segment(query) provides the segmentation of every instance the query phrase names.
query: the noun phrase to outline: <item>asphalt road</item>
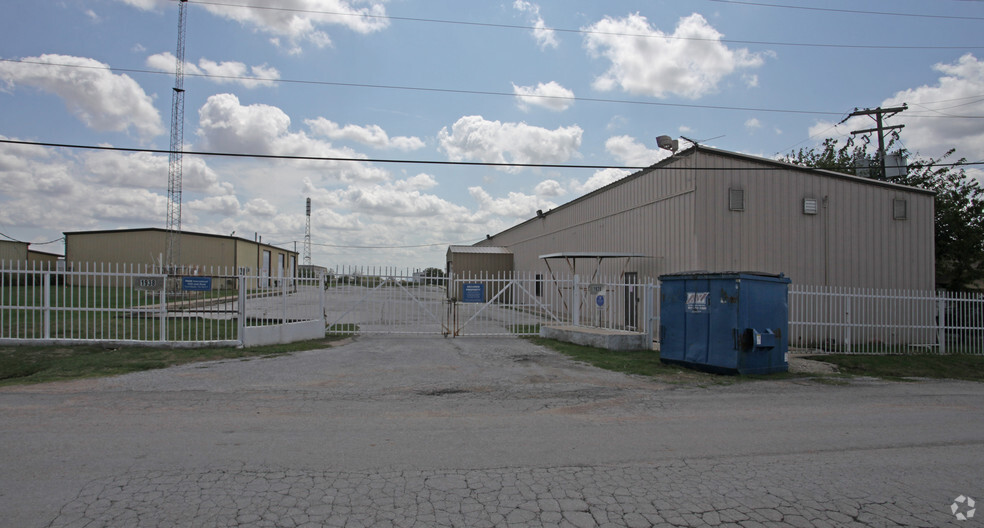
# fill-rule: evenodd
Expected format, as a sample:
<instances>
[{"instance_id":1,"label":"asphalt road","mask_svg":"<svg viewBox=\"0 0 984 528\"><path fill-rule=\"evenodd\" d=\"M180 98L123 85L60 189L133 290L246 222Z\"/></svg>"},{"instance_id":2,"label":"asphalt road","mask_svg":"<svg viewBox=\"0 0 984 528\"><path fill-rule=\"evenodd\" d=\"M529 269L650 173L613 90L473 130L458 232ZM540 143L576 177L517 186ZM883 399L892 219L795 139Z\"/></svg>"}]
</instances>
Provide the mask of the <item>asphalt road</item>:
<instances>
[{"instance_id":1,"label":"asphalt road","mask_svg":"<svg viewBox=\"0 0 984 528\"><path fill-rule=\"evenodd\" d=\"M341 346L282 357L200 364L104 379L0 389L0 527L333 526L980 526L984 512L962 522L951 512L970 516L969 500L984 500L984 384L965 382L886 382L862 379L840 386L805 380L758 381L706 387L629 377L577 364L553 352L516 338L360 338Z\"/></svg>"}]
</instances>

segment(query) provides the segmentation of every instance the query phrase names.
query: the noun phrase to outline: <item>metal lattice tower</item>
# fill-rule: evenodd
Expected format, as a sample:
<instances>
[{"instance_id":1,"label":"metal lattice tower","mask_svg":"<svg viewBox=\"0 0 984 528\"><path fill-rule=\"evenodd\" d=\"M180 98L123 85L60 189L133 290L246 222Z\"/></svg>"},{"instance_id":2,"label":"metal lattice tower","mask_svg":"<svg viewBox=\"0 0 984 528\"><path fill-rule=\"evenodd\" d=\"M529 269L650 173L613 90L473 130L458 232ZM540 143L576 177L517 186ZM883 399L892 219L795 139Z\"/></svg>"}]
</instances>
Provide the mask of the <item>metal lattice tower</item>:
<instances>
[{"instance_id":1,"label":"metal lattice tower","mask_svg":"<svg viewBox=\"0 0 984 528\"><path fill-rule=\"evenodd\" d=\"M168 175L168 197L166 227L167 236L164 267L172 273L181 266L180 249L182 192L182 162L184 111L183 69L185 60L186 11L187 0L179 0L179 13L175 76L175 83L172 95L171 136L170 141Z\"/></svg>"},{"instance_id":2,"label":"metal lattice tower","mask_svg":"<svg viewBox=\"0 0 984 528\"><path fill-rule=\"evenodd\" d=\"M307 197L306 206L306 226L304 244L304 249L303 262L306 266L311 264L311 199Z\"/></svg>"}]
</instances>

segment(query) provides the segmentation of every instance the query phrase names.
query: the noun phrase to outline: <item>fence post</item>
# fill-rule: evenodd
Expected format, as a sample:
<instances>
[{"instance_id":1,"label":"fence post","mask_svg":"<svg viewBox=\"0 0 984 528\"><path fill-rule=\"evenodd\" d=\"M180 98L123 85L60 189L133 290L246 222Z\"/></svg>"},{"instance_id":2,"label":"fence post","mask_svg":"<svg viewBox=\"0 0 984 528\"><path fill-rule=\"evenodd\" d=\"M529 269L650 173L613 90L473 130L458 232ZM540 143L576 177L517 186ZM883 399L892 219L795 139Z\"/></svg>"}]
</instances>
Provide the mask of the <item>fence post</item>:
<instances>
[{"instance_id":1,"label":"fence post","mask_svg":"<svg viewBox=\"0 0 984 528\"><path fill-rule=\"evenodd\" d=\"M644 330L648 337L648 343L651 349L654 338L654 303L655 285L651 283L646 285L644 297L645 301L643 306L645 326Z\"/></svg>"},{"instance_id":2,"label":"fence post","mask_svg":"<svg viewBox=\"0 0 984 528\"><path fill-rule=\"evenodd\" d=\"M327 305L327 274L322 272L319 276L319 292L320 310L323 326L327 327L327 315L326 311Z\"/></svg>"},{"instance_id":3,"label":"fence post","mask_svg":"<svg viewBox=\"0 0 984 528\"><path fill-rule=\"evenodd\" d=\"M280 282L281 293L282 301L282 313L281 324L287 324L288 314L288 301L287 297L288 293L287 282L282 278Z\"/></svg>"},{"instance_id":4,"label":"fence post","mask_svg":"<svg viewBox=\"0 0 984 528\"><path fill-rule=\"evenodd\" d=\"M160 324L160 341L164 342L167 341L167 300L168 280L169 276L165 274L163 276L160 294L161 303L159 312Z\"/></svg>"},{"instance_id":5,"label":"fence post","mask_svg":"<svg viewBox=\"0 0 984 528\"><path fill-rule=\"evenodd\" d=\"M247 278L242 269L238 270L238 308L237 327L239 346L245 346L246 322L246 291L248 286L247 282Z\"/></svg>"},{"instance_id":6,"label":"fence post","mask_svg":"<svg viewBox=\"0 0 984 528\"><path fill-rule=\"evenodd\" d=\"M845 353L852 354L852 348L851 337L852 333L851 302L850 292L848 289L846 294L845 292L845 336L844 343L846 348Z\"/></svg>"},{"instance_id":7,"label":"fence post","mask_svg":"<svg viewBox=\"0 0 984 528\"><path fill-rule=\"evenodd\" d=\"M50 319L51 313L51 301L50 272L44 271L42 275L43 319L43 335L44 339L50 339L51 335L51 323Z\"/></svg>"},{"instance_id":8,"label":"fence post","mask_svg":"<svg viewBox=\"0 0 984 528\"><path fill-rule=\"evenodd\" d=\"M946 353L946 292L937 292L937 309L938 313L937 317L938 323L937 336L939 348L939 354L942 355Z\"/></svg>"},{"instance_id":9,"label":"fence post","mask_svg":"<svg viewBox=\"0 0 984 528\"><path fill-rule=\"evenodd\" d=\"M573 275L572 304L572 308L573 312L572 317L573 324L575 327L580 325L581 298L578 275Z\"/></svg>"}]
</instances>

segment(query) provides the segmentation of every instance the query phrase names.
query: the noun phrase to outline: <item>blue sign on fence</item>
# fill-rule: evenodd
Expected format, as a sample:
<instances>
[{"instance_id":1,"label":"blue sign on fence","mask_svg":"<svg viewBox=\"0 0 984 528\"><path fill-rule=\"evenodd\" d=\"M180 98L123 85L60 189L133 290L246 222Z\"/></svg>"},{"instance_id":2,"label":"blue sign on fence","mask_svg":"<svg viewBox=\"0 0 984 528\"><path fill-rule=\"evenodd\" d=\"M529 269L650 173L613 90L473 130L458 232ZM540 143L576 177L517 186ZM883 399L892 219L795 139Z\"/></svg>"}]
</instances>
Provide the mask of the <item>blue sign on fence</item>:
<instances>
[{"instance_id":1,"label":"blue sign on fence","mask_svg":"<svg viewBox=\"0 0 984 528\"><path fill-rule=\"evenodd\" d=\"M469 303L485 303L485 283L464 283L462 286L462 302Z\"/></svg>"},{"instance_id":2,"label":"blue sign on fence","mask_svg":"<svg viewBox=\"0 0 984 528\"><path fill-rule=\"evenodd\" d=\"M212 277L182 277L182 290L187 291L211 291L212 287Z\"/></svg>"}]
</instances>

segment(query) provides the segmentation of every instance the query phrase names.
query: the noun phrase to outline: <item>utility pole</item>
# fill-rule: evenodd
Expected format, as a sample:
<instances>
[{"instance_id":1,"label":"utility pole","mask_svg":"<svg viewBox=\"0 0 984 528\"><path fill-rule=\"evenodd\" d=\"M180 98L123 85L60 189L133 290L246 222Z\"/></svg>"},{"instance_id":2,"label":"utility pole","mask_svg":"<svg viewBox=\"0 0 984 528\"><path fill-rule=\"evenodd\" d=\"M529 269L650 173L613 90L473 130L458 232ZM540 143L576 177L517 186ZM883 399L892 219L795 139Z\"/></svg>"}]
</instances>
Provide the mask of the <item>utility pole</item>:
<instances>
[{"instance_id":1,"label":"utility pole","mask_svg":"<svg viewBox=\"0 0 984 528\"><path fill-rule=\"evenodd\" d=\"M868 129L852 131L852 135L876 132L878 136L878 155L880 163L882 178L887 178L886 165L886 157L884 136L884 132L888 130L896 130L904 128L904 125L883 126L884 120L907 110L907 106L904 102L900 107L867 109L861 110L857 109L841 122L843 123L851 117L863 115L873 116L877 127Z\"/></svg>"}]
</instances>

